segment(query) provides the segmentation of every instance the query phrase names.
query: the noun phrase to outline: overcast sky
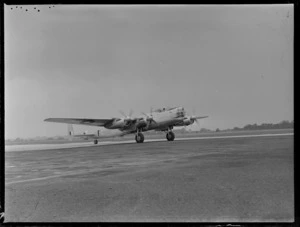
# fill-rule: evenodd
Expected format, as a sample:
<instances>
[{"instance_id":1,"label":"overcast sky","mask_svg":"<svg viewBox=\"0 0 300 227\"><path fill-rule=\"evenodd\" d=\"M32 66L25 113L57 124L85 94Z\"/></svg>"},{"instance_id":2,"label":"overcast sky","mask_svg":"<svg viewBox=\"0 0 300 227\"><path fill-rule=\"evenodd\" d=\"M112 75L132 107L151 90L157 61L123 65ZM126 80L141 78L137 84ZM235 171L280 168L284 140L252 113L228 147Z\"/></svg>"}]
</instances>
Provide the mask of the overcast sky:
<instances>
[{"instance_id":1,"label":"overcast sky","mask_svg":"<svg viewBox=\"0 0 300 227\"><path fill-rule=\"evenodd\" d=\"M201 127L212 129L224 129L256 123L277 123L283 120L293 120L293 42L294 10L292 5L190 6L108 6L56 5L52 9L48 5L38 6L34 5L19 7L5 5L5 138L66 135L67 128L65 124L47 123L42 120L51 117L101 118L121 117L119 110L127 112L132 109L135 115L139 115L141 111L148 112L151 108L182 106L189 112L195 111L198 115L209 115L209 118L201 120ZM75 130L91 127L75 126Z\"/></svg>"}]
</instances>

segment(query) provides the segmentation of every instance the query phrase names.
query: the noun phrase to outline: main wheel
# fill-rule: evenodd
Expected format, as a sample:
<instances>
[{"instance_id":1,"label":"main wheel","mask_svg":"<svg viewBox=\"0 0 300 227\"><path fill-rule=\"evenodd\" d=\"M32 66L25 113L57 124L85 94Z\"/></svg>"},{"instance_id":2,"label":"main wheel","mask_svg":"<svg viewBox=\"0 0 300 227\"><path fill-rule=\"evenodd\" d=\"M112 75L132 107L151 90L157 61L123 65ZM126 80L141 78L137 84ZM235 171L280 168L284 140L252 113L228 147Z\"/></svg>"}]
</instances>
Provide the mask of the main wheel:
<instances>
[{"instance_id":1,"label":"main wheel","mask_svg":"<svg viewBox=\"0 0 300 227\"><path fill-rule=\"evenodd\" d=\"M137 132L137 135L135 137L136 142L139 143L143 143L144 141L144 135L143 134L139 132L138 134Z\"/></svg>"},{"instance_id":2,"label":"main wheel","mask_svg":"<svg viewBox=\"0 0 300 227\"><path fill-rule=\"evenodd\" d=\"M169 141L173 141L175 138L175 134L171 131L167 133L166 136L167 140Z\"/></svg>"},{"instance_id":3,"label":"main wheel","mask_svg":"<svg viewBox=\"0 0 300 227\"><path fill-rule=\"evenodd\" d=\"M94 140L94 144L98 144L98 140Z\"/></svg>"}]
</instances>

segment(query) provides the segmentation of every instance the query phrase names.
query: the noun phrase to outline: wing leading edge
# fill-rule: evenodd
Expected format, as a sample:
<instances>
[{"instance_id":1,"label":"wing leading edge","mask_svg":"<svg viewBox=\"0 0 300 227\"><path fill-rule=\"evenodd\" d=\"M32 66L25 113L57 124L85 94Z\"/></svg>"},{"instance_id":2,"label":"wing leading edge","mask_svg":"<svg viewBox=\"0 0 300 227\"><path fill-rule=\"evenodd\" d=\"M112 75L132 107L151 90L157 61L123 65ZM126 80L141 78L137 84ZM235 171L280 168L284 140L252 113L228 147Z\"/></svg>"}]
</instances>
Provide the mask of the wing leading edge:
<instances>
[{"instance_id":1,"label":"wing leading edge","mask_svg":"<svg viewBox=\"0 0 300 227\"><path fill-rule=\"evenodd\" d=\"M73 124L83 125L94 126L104 126L107 124L111 123L114 119L89 119L71 118L48 118L43 121L50 122L60 123Z\"/></svg>"}]
</instances>

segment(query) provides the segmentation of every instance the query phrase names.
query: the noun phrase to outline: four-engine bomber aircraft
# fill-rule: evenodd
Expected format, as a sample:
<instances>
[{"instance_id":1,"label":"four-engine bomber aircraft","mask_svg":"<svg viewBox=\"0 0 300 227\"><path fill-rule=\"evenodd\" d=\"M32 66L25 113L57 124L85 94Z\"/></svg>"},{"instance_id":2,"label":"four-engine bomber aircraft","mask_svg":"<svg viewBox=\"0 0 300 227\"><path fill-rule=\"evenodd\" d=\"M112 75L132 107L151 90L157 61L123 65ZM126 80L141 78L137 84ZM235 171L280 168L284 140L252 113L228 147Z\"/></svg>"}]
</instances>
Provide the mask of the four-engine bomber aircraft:
<instances>
[{"instance_id":1,"label":"four-engine bomber aircraft","mask_svg":"<svg viewBox=\"0 0 300 227\"><path fill-rule=\"evenodd\" d=\"M162 131L166 132L166 137L168 141L172 141L175 139L175 135L172 131L173 127L180 126L187 126L192 124L197 121L197 119L205 118L209 116L197 117L199 116L187 116L185 111L183 107L176 107L172 108L166 108L158 109L154 111L147 114L143 113L144 116L132 118L132 111L127 117L122 111L121 114L125 117L121 118L101 119L90 119L68 118L48 118L43 121L51 122L71 124L86 125L91 126L104 127L108 129L118 129L118 133L113 136L123 136L131 133L135 133L135 139L137 143L144 143L144 136L142 132L151 130ZM94 143L97 144L98 142L97 138L101 138L98 130L98 135L91 135L90 137L95 138Z\"/></svg>"}]
</instances>

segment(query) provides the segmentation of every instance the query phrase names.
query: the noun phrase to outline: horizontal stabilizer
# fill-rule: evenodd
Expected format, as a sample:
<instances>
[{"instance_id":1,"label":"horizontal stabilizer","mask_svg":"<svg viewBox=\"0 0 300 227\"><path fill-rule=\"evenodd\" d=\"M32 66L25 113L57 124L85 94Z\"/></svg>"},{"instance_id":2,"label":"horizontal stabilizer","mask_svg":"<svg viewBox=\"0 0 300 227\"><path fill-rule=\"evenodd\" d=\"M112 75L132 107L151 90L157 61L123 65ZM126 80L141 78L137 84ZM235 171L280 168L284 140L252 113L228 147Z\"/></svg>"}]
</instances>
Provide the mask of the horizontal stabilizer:
<instances>
[{"instance_id":1,"label":"horizontal stabilizer","mask_svg":"<svg viewBox=\"0 0 300 227\"><path fill-rule=\"evenodd\" d=\"M77 135L72 135L75 137L81 137L85 138L92 137L93 138L98 136L95 134L79 134Z\"/></svg>"}]
</instances>

